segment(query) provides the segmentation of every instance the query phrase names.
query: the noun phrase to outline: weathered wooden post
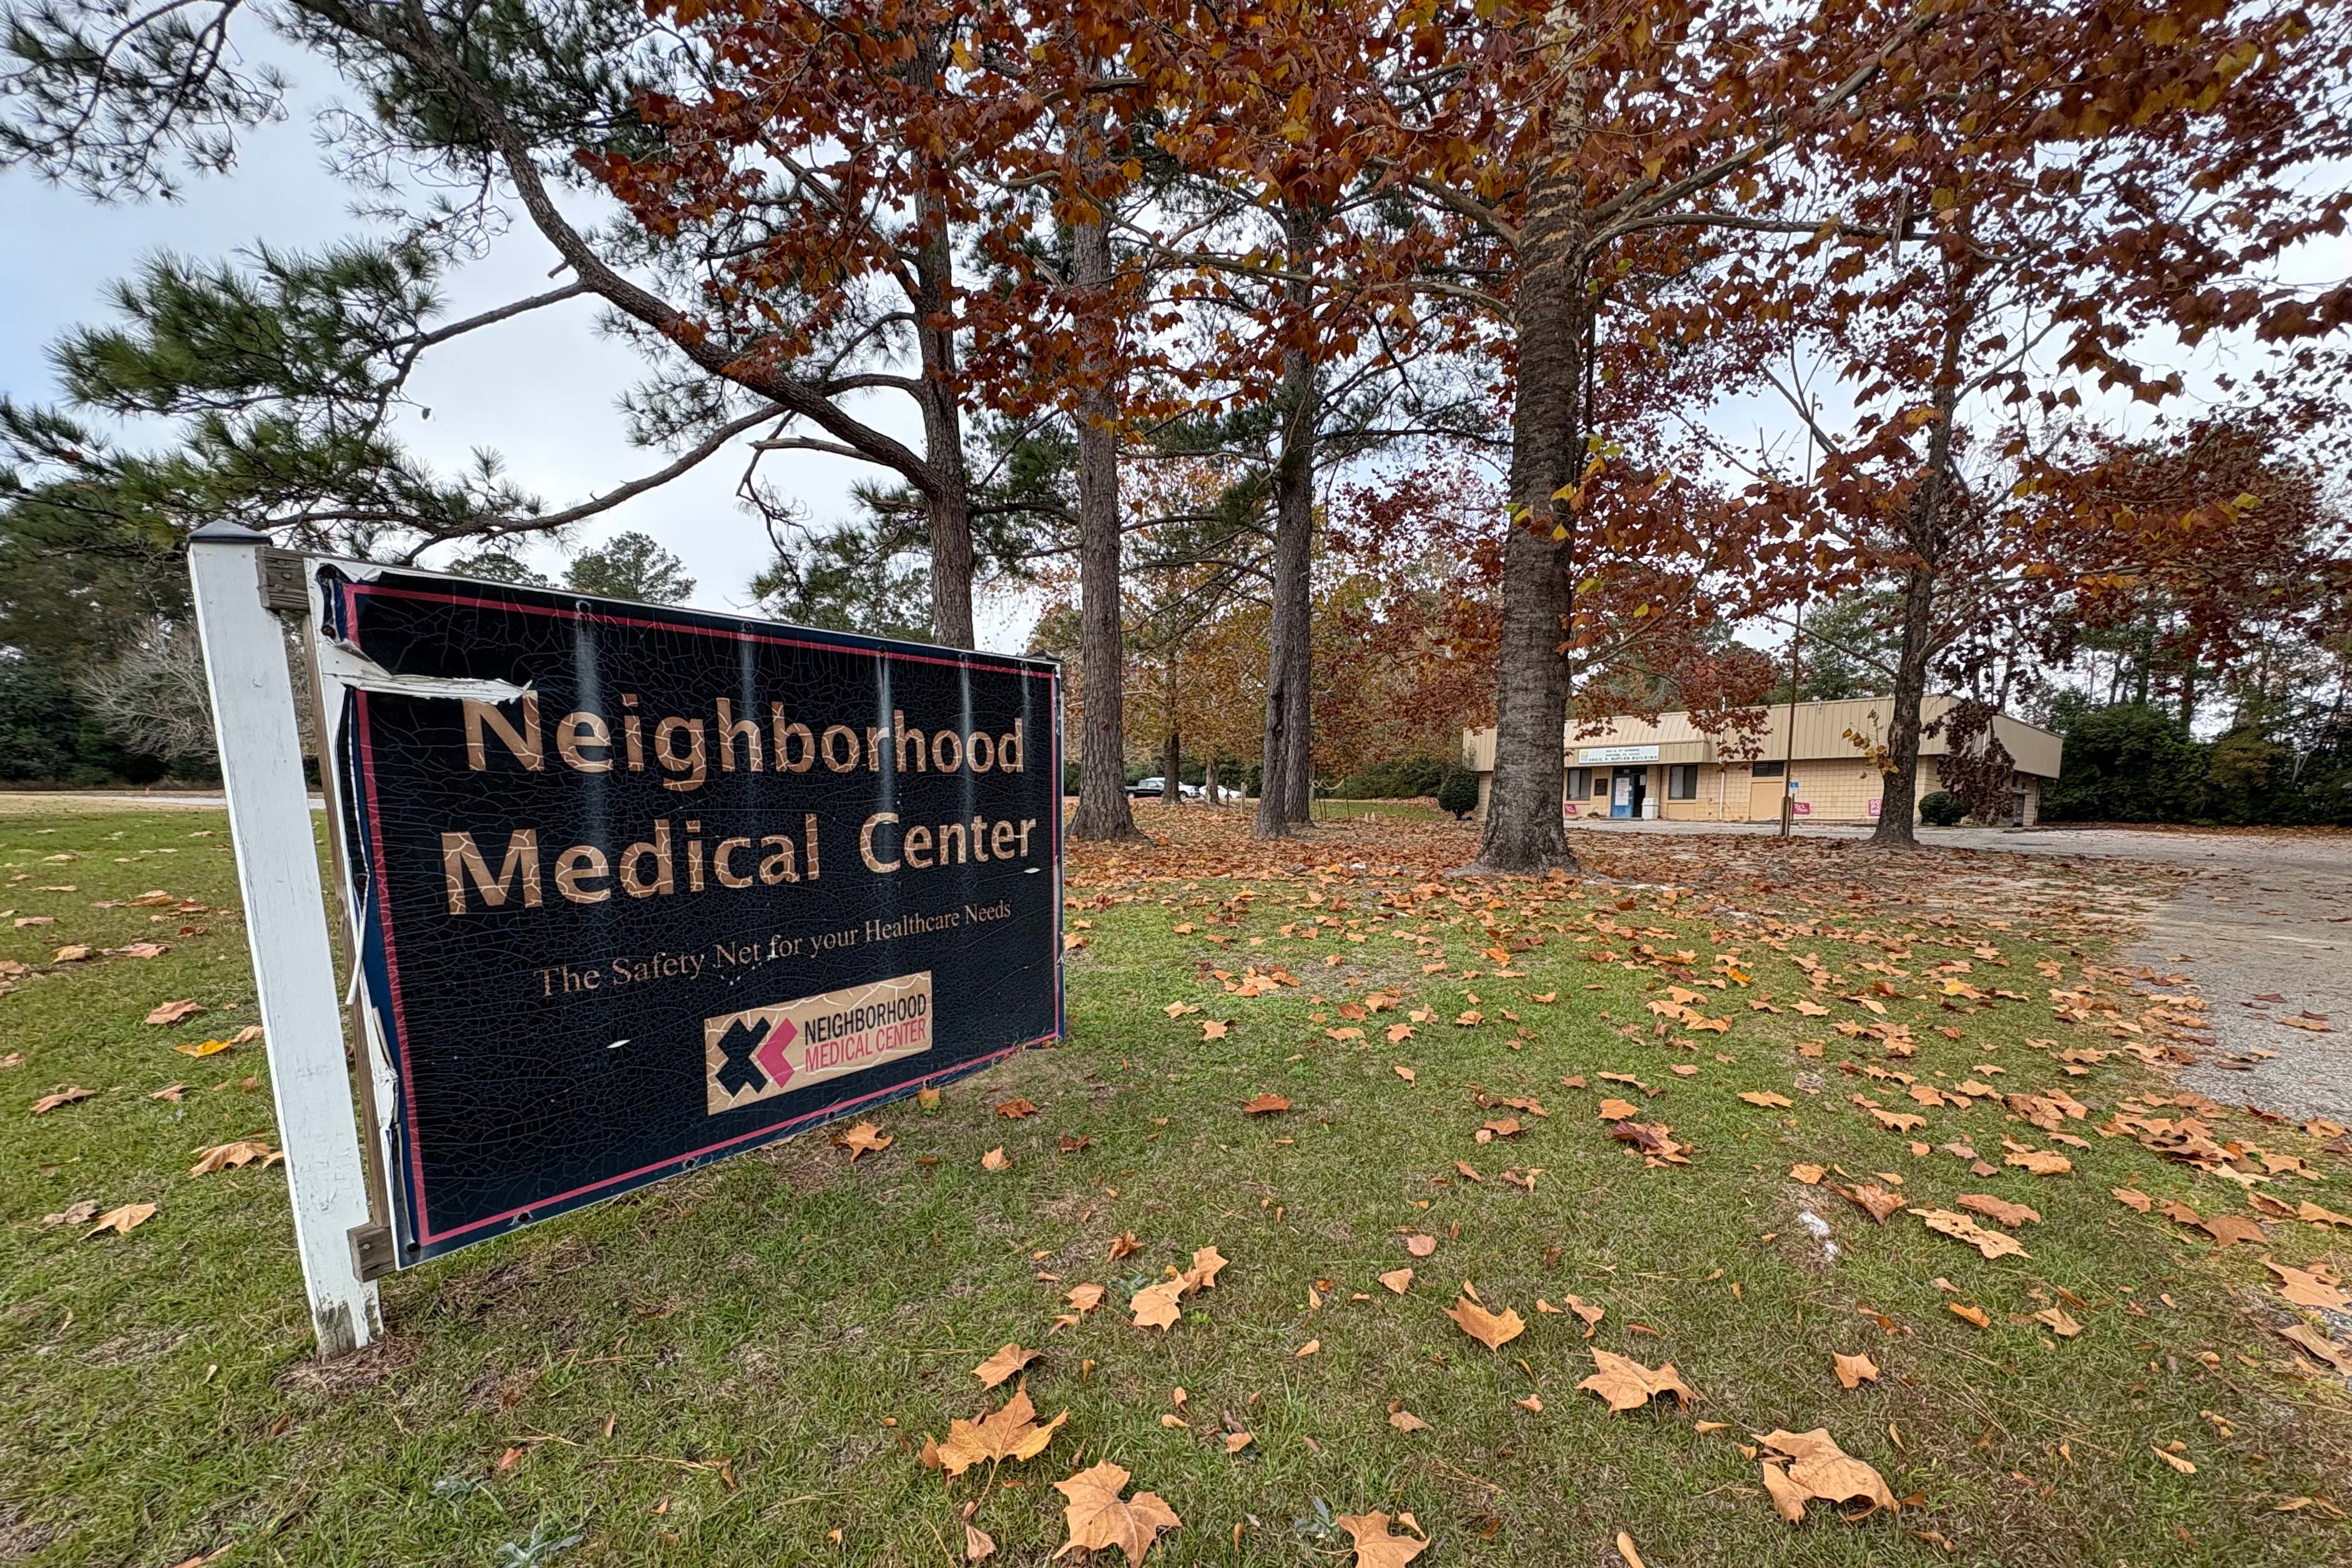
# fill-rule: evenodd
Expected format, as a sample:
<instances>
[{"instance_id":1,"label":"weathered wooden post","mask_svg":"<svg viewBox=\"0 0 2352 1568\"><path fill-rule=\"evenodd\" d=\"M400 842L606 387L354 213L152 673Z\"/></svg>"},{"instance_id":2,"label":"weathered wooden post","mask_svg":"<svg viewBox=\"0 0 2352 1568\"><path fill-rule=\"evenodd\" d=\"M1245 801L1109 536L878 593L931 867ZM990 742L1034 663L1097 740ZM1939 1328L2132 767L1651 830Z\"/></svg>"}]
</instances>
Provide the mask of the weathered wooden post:
<instances>
[{"instance_id":1,"label":"weathered wooden post","mask_svg":"<svg viewBox=\"0 0 2352 1568\"><path fill-rule=\"evenodd\" d=\"M377 1288L362 1275L353 1236L372 1226L367 1186L356 1119L284 628L278 609L307 610L307 593L298 574L280 586L267 580L268 536L234 525L215 523L191 535L189 558L215 723L297 1237L319 1347L322 1355L340 1355L365 1345L381 1333Z\"/></svg>"}]
</instances>

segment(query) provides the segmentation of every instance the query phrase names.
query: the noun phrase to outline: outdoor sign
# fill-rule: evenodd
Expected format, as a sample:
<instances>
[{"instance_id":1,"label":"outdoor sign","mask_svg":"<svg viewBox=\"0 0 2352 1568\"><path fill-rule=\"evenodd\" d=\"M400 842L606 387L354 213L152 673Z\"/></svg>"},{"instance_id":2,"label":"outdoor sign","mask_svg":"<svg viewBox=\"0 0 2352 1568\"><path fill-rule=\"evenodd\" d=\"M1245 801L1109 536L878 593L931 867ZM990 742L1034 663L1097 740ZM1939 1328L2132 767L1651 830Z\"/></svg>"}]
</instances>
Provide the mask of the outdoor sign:
<instances>
[{"instance_id":1,"label":"outdoor sign","mask_svg":"<svg viewBox=\"0 0 2352 1568\"><path fill-rule=\"evenodd\" d=\"M435 575L315 563L307 565L340 830L374 1072L372 1083L397 1265L411 1265L978 1067L1061 1032L1059 671L1051 664Z\"/></svg>"},{"instance_id":2,"label":"outdoor sign","mask_svg":"<svg viewBox=\"0 0 2352 1568\"><path fill-rule=\"evenodd\" d=\"M1614 745L1580 748L1578 760L1582 763L1630 763L1659 761L1661 748L1656 744Z\"/></svg>"}]
</instances>

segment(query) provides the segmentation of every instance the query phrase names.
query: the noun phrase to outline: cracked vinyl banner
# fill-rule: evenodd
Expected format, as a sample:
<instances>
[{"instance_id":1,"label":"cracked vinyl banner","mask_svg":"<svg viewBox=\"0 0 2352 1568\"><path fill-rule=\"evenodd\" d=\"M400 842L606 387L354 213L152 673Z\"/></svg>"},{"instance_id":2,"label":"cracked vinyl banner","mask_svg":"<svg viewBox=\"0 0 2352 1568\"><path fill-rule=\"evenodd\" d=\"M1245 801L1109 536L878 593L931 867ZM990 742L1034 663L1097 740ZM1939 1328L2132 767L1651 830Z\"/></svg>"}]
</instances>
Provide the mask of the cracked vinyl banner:
<instances>
[{"instance_id":1,"label":"cracked vinyl banner","mask_svg":"<svg viewBox=\"0 0 2352 1568\"><path fill-rule=\"evenodd\" d=\"M967 1070L1061 1032L1059 679L1055 665L513 586L321 565L322 674L336 713L337 808L360 926L362 982L394 1103L383 1109L401 1264L409 1265Z\"/></svg>"}]
</instances>

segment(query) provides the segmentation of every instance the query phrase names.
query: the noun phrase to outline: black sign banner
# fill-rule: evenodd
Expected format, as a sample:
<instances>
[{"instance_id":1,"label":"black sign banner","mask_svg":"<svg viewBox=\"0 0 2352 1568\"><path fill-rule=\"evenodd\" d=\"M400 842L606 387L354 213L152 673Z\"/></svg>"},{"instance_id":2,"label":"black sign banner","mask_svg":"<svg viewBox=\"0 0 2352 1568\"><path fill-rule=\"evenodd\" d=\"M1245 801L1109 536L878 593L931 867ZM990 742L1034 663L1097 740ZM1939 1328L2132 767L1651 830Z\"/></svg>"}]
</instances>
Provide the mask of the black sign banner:
<instances>
[{"instance_id":1,"label":"black sign banner","mask_svg":"<svg viewBox=\"0 0 2352 1568\"><path fill-rule=\"evenodd\" d=\"M394 1085L388 1159L400 1265L410 1265L976 1068L1062 1032L1059 668L1027 660L430 574L319 564L323 637L336 652L338 812L358 917L362 984Z\"/></svg>"}]
</instances>

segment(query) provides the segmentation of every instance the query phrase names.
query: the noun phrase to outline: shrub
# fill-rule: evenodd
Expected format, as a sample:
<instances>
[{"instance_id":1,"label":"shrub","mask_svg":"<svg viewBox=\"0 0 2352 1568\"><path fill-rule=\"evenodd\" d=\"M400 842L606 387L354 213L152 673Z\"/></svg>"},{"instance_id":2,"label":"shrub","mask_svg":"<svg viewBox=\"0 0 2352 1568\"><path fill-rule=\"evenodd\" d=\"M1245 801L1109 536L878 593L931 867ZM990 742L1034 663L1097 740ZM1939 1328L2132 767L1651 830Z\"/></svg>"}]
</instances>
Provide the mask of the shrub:
<instances>
[{"instance_id":1,"label":"shrub","mask_svg":"<svg viewBox=\"0 0 2352 1568\"><path fill-rule=\"evenodd\" d=\"M1439 784L1436 794L1437 805L1461 821L1478 806L1479 792L1476 775L1466 769L1456 767L1447 770Z\"/></svg>"},{"instance_id":2,"label":"shrub","mask_svg":"<svg viewBox=\"0 0 2352 1568\"><path fill-rule=\"evenodd\" d=\"M2138 703L2100 707L2061 701L2053 717L2066 740L2062 775L2043 788L2040 814L2044 821L2167 822L2303 824L2352 824L2352 717L2315 704L2278 720L2269 731L2236 728L2210 742L2197 740L2174 714Z\"/></svg>"},{"instance_id":3,"label":"shrub","mask_svg":"<svg viewBox=\"0 0 2352 1568\"><path fill-rule=\"evenodd\" d=\"M1328 792L1332 797L1352 799L1403 799L1431 795L1439 788L1446 770L1445 764L1433 758L1418 755L1378 763L1343 776Z\"/></svg>"},{"instance_id":4,"label":"shrub","mask_svg":"<svg viewBox=\"0 0 2352 1568\"><path fill-rule=\"evenodd\" d=\"M1969 809L1965 802L1956 795L1938 790L1925 796L1919 801L1918 811L1921 821L1928 825L1945 826L1956 826L1967 816Z\"/></svg>"},{"instance_id":5,"label":"shrub","mask_svg":"<svg viewBox=\"0 0 2352 1568\"><path fill-rule=\"evenodd\" d=\"M2212 748L2195 740L2175 717L2147 705L2123 704L2071 714L2066 726L2062 773L2043 792L2041 816L2054 821L2160 822L2203 814Z\"/></svg>"}]
</instances>

